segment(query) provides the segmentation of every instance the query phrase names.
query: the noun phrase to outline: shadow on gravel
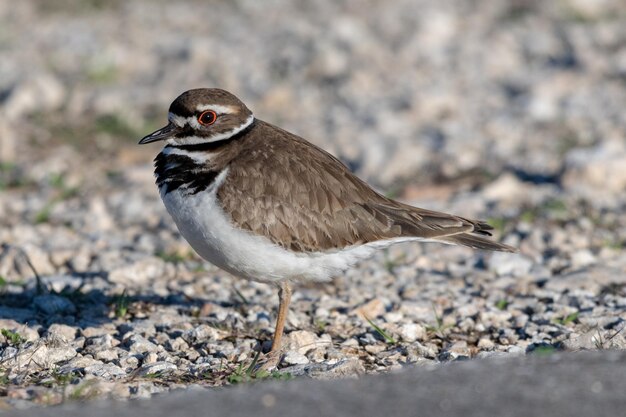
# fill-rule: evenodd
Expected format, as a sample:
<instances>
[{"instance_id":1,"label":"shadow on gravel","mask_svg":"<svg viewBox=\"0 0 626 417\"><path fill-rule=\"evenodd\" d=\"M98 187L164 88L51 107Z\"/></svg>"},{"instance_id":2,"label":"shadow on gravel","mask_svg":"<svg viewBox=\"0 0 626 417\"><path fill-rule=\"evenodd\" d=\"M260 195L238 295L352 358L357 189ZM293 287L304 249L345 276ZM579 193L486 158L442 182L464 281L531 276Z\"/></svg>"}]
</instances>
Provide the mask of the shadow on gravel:
<instances>
[{"instance_id":1,"label":"shadow on gravel","mask_svg":"<svg viewBox=\"0 0 626 417\"><path fill-rule=\"evenodd\" d=\"M38 332L46 331L53 323L64 324L81 328L96 326L122 318L134 319L141 315L141 310L162 306L177 306L190 312L205 304L207 300L191 297L179 292L172 292L166 297L147 294L127 295L125 291L120 294L112 294L102 289L85 289L86 286L93 287L96 280L106 281L109 286L107 271L83 272L75 271L65 275L41 276L28 255L22 248L5 243L0 246L0 260L11 265L20 277L29 277L21 280L8 280L0 275L0 320L11 320L31 327L35 325L40 326Z\"/></svg>"},{"instance_id":2,"label":"shadow on gravel","mask_svg":"<svg viewBox=\"0 0 626 417\"><path fill-rule=\"evenodd\" d=\"M0 320L11 320L31 327L37 325L40 333L45 332L53 324L63 324L77 327L81 329L106 323L125 318L130 321L142 318L144 312L163 306L176 306L182 314L192 315L194 311L199 311L209 300L187 296L182 293L173 292L166 297L140 294L136 295L127 295L125 291L120 294L111 294L99 289L83 290L83 284L94 278L102 278L106 273L74 273L66 277L75 282L79 279L82 283L77 287L67 286L57 290L52 289L45 277L41 281L41 285L30 283L21 287L20 292L1 292L0 297ZM229 305L223 307L233 307Z\"/></svg>"}]
</instances>

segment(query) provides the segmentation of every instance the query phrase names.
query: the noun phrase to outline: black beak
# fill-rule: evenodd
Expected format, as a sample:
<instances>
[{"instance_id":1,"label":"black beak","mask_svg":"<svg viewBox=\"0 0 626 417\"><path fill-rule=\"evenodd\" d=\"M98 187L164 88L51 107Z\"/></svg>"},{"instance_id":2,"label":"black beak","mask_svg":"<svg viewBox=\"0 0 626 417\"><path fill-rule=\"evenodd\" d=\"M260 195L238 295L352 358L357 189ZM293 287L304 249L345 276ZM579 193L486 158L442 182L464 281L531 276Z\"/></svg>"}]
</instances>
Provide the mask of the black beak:
<instances>
[{"instance_id":1,"label":"black beak","mask_svg":"<svg viewBox=\"0 0 626 417\"><path fill-rule=\"evenodd\" d=\"M172 136L181 129L173 123L169 123L168 125L148 135L141 139L138 143L140 145L167 139Z\"/></svg>"}]
</instances>

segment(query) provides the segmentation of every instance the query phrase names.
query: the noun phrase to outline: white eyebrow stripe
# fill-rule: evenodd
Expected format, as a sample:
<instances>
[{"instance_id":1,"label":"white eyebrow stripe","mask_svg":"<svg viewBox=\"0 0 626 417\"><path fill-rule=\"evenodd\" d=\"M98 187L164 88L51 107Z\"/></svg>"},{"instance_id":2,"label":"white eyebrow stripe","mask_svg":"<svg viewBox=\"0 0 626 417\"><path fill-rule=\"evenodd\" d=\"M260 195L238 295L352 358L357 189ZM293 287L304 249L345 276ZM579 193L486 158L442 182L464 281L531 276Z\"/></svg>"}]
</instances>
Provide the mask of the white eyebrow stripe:
<instances>
[{"instance_id":1,"label":"white eyebrow stripe","mask_svg":"<svg viewBox=\"0 0 626 417\"><path fill-rule=\"evenodd\" d=\"M174 114L170 112L168 114L168 121L174 124L179 127L183 127L187 123L188 119Z\"/></svg>"},{"instance_id":2,"label":"white eyebrow stripe","mask_svg":"<svg viewBox=\"0 0 626 417\"><path fill-rule=\"evenodd\" d=\"M168 115L168 120L172 123L182 128L186 125L188 125L195 129L199 129L201 126L197 120L195 116L186 117L179 116L174 114L170 112Z\"/></svg>"},{"instance_id":3,"label":"white eyebrow stripe","mask_svg":"<svg viewBox=\"0 0 626 417\"><path fill-rule=\"evenodd\" d=\"M195 108L199 112L200 112L208 110L212 110L214 111L218 114L230 114L235 113L236 109L232 106L228 106L212 104L213 105L201 105Z\"/></svg>"},{"instance_id":4,"label":"white eyebrow stripe","mask_svg":"<svg viewBox=\"0 0 626 417\"><path fill-rule=\"evenodd\" d=\"M202 144L216 142L222 140L226 140L242 131L251 125L255 121L254 115L250 115L243 124L237 127L226 132L209 137L190 136L178 138L171 138L167 139L166 143L174 146L187 145Z\"/></svg>"},{"instance_id":5,"label":"white eyebrow stripe","mask_svg":"<svg viewBox=\"0 0 626 417\"><path fill-rule=\"evenodd\" d=\"M185 117L180 116L170 112L168 114L168 120L173 123L179 127L184 127L186 124L196 129L201 127L195 116ZM223 114L232 114L236 112L236 109L232 106L217 105L213 104L214 105L201 105L196 108L196 112L201 112L209 110L215 111L218 115Z\"/></svg>"}]
</instances>

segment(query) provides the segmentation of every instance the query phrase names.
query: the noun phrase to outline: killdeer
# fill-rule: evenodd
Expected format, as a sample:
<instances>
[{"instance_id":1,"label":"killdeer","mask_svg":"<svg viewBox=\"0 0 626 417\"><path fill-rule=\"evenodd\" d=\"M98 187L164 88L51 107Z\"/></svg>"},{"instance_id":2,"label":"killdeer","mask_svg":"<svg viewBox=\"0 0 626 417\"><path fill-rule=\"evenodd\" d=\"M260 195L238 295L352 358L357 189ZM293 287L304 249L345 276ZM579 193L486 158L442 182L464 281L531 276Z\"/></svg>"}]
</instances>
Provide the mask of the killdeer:
<instances>
[{"instance_id":1,"label":"killdeer","mask_svg":"<svg viewBox=\"0 0 626 417\"><path fill-rule=\"evenodd\" d=\"M168 125L143 138L139 145L163 140L166 144L155 160L155 174L160 196L182 235L201 257L238 277L277 285L279 289L279 307L271 351L279 351L291 294L291 283L299 281L327 281L379 249L401 242L422 241L456 244L478 249L513 252L514 248L488 240L492 227L484 222L415 207L395 201L378 193L348 170L338 159L302 138L256 118L243 102L229 92L219 89L195 89L182 93L169 107Z\"/></svg>"}]
</instances>

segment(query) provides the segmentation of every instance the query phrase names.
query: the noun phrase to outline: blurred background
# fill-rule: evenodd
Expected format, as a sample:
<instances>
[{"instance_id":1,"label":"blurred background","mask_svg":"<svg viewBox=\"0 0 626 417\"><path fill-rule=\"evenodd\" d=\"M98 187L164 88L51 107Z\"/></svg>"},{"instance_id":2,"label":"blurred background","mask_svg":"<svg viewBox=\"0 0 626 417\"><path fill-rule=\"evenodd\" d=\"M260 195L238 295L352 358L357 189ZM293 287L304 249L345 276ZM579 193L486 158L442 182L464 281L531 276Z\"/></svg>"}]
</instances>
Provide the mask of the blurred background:
<instances>
[{"instance_id":1,"label":"blurred background","mask_svg":"<svg viewBox=\"0 0 626 417\"><path fill-rule=\"evenodd\" d=\"M433 192L437 200L461 189L487 187L487 198L513 200L512 216L521 203L535 205L546 195L574 194L613 206L622 200L626 182L625 117L626 89L626 5L617 0L402 1L287 2L283 1L168 1L33 0L0 3L0 155L3 187L13 188L15 182L33 182L41 186L53 175L85 189L129 174L129 168L149 163L156 150L136 147L136 139L165 122L168 105L181 91L197 87L220 87L235 93L261 118L299 134L341 157L354 171L387 192L410 199L430 198L431 185L444 185Z\"/></svg>"},{"instance_id":2,"label":"blurred background","mask_svg":"<svg viewBox=\"0 0 626 417\"><path fill-rule=\"evenodd\" d=\"M154 213L162 213L148 170L158 147L136 147L137 139L165 123L168 105L180 92L197 87L220 87L235 93L261 118L300 135L339 156L353 170L388 195L435 208L455 209L468 216L494 216L501 230L509 218L534 223L535 218L588 216L611 225L624 206L626 177L626 5L619 0L393 1L288 2L284 1L170 1L30 0L21 2L0 2L0 188L0 221L4 226L66 223L76 230L123 225L126 220L146 223ZM600 236L618 247L624 243L623 229L608 227L619 236ZM116 224L102 220L103 214L117 218Z\"/></svg>"},{"instance_id":3,"label":"blurred background","mask_svg":"<svg viewBox=\"0 0 626 417\"><path fill-rule=\"evenodd\" d=\"M220 310L219 323L231 329L269 328L275 294L267 286L237 282L198 259L180 237L158 198L151 165L160 145L136 146L141 137L166 123L168 105L180 92L196 87L221 87L239 96L258 117L300 135L340 157L356 173L385 194L416 205L489 220L496 229L496 238L520 247L521 255L496 254L492 258L464 249L409 245L382 255L328 288L297 291L292 318L299 329L333 314L332 325L358 305L375 300L370 317L385 317L379 324L396 336L407 319L407 341L421 340L436 353L416 357L451 358L449 339L439 339L428 332L415 336L416 323L434 322L432 305L440 308L468 347L489 351L559 343L586 334L594 319L608 337L623 324L626 299L626 87L626 3L622 0L350 0L332 1L240 0L234 1L0 0L0 291L13 310L1 310L2 316L20 323L36 320L44 326L20 331L32 338L43 337L51 322L82 328L102 325L103 319L128 320L150 316L150 309L120 309L122 297L155 295L176 303L182 322ZM33 269L23 261L21 253L62 300L18 298L32 290ZM369 325L350 316L348 328L337 327L333 338L354 336L357 347L382 342L361 338ZM467 325L480 310L492 316L481 316L483 331ZM230 309L243 293L249 314ZM202 304L197 298L215 302L208 309L192 310ZM5 321L0 327L18 326Z\"/></svg>"}]
</instances>

